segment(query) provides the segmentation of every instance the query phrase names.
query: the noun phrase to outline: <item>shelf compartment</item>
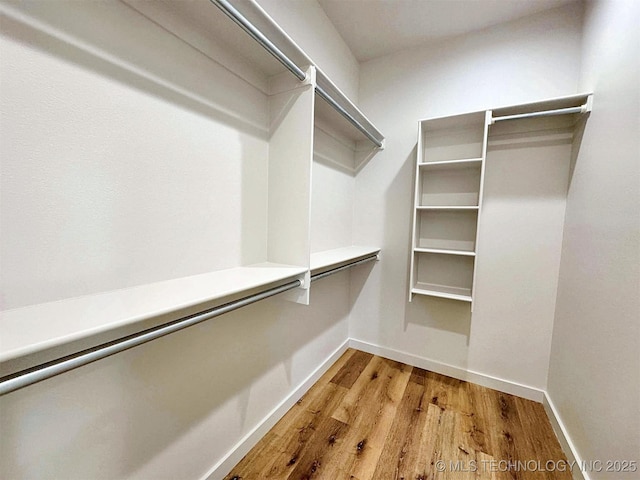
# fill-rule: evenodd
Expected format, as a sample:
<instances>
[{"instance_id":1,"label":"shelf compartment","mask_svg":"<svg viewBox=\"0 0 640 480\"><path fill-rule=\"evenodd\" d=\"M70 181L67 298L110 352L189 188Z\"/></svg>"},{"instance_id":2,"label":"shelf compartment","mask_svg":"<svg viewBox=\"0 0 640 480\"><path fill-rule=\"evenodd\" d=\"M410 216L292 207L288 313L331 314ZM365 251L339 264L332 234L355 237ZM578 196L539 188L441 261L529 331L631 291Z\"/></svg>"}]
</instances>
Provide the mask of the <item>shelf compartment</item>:
<instances>
[{"instance_id":1,"label":"shelf compartment","mask_svg":"<svg viewBox=\"0 0 640 480\"><path fill-rule=\"evenodd\" d=\"M343 266L349 263L363 259L377 254L381 251L379 247L358 246L351 246L323 251L311 254L311 274L314 275Z\"/></svg>"},{"instance_id":2,"label":"shelf compartment","mask_svg":"<svg viewBox=\"0 0 640 480\"><path fill-rule=\"evenodd\" d=\"M430 253L416 252L414 262L414 284L412 288L412 293L453 299L471 302L474 262L474 258L469 256L445 255Z\"/></svg>"},{"instance_id":3,"label":"shelf compartment","mask_svg":"<svg viewBox=\"0 0 640 480\"><path fill-rule=\"evenodd\" d=\"M444 209L419 209L416 214L415 248L420 248L470 252L474 252L476 240L477 210L467 209L448 210Z\"/></svg>"},{"instance_id":4,"label":"shelf compartment","mask_svg":"<svg viewBox=\"0 0 640 480\"><path fill-rule=\"evenodd\" d=\"M483 156L483 149L485 118L485 112L478 112L469 114L421 121L422 149L422 163L436 162L452 160L479 158Z\"/></svg>"},{"instance_id":5,"label":"shelf compartment","mask_svg":"<svg viewBox=\"0 0 640 480\"><path fill-rule=\"evenodd\" d=\"M416 203L420 206L472 206L477 207L479 200L481 169L481 162L470 163L466 162L456 162L446 168L442 167L448 164L439 164L437 169L420 169L419 173L418 198Z\"/></svg>"},{"instance_id":6,"label":"shelf compartment","mask_svg":"<svg viewBox=\"0 0 640 480\"><path fill-rule=\"evenodd\" d=\"M31 357L38 357L38 364L48 360L46 351L56 350L56 358L160 324L209 309L268 288L278 286L301 276L306 272L306 268L268 263L263 263L186 277L96 294L77 297L4 311L2 315L2 342L0 352L0 362L6 362L1 373L6 375L12 361L19 361L21 367L28 365Z\"/></svg>"},{"instance_id":7,"label":"shelf compartment","mask_svg":"<svg viewBox=\"0 0 640 480\"><path fill-rule=\"evenodd\" d=\"M428 170L446 169L459 168L468 168L477 165L480 169L480 165L484 158L470 158L468 159L446 160L442 161L422 162L417 165L421 168L425 167L424 168Z\"/></svg>"},{"instance_id":8,"label":"shelf compartment","mask_svg":"<svg viewBox=\"0 0 640 480\"><path fill-rule=\"evenodd\" d=\"M444 249L428 248L415 248L413 252L420 253L428 253L450 255L476 256L475 252L472 251L460 250Z\"/></svg>"},{"instance_id":9,"label":"shelf compartment","mask_svg":"<svg viewBox=\"0 0 640 480\"><path fill-rule=\"evenodd\" d=\"M458 300L472 303L471 293L470 289L462 289L431 284L417 283L415 287L411 291L413 294Z\"/></svg>"}]
</instances>

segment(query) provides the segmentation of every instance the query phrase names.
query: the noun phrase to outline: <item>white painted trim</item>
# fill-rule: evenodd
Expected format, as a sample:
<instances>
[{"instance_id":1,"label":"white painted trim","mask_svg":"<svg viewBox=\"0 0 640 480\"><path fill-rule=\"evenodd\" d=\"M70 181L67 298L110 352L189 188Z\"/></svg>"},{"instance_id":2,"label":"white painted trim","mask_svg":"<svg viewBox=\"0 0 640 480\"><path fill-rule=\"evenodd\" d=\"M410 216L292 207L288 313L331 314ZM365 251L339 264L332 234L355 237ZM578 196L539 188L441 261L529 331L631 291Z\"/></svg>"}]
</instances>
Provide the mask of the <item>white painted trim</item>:
<instances>
[{"instance_id":1,"label":"white painted trim","mask_svg":"<svg viewBox=\"0 0 640 480\"><path fill-rule=\"evenodd\" d=\"M393 349L350 338L349 341L349 346L356 349L395 360L400 362L461 380L467 381L503 392L539 402L543 401L545 392L537 388L462 368L447 364L423 357L403 352Z\"/></svg>"},{"instance_id":2,"label":"white painted trim","mask_svg":"<svg viewBox=\"0 0 640 480\"><path fill-rule=\"evenodd\" d=\"M224 478L257 443L319 379L340 357L349 348L349 339L347 339L278 405L259 423L250 431L218 462L202 477L202 480L220 480Z\"/></svg>"},{"instance_id":3,"label":"white painted trim","mask_svg":"<svg viewBox=\"0 0 640 480\"><path fill-rule=\"evenodd\" d=\"M555 406L550 397L548 392L544 392L543 405L550 421L553 429L566 456L570 464L576 465L572 470L572 476L574 480L590 480L590 476L577 466L583 465L583 461L570 437L566 428Z\"/></svg>"}]
</instances>

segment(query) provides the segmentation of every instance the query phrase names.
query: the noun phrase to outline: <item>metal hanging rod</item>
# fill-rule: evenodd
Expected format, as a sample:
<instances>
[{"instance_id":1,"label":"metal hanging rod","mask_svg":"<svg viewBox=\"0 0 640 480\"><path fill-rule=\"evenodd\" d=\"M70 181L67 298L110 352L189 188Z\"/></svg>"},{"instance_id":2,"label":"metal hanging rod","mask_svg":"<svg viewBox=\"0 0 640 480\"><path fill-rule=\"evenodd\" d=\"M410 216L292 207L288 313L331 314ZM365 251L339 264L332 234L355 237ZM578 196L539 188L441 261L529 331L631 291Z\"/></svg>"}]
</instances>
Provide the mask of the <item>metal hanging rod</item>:
<instances>
[{"instance_id":1,"label":"metal hanging rod","mask_svg":"<svg viewBox=\"0 0 640 480\"><path fill-rule=\"evenodd\" d=\"M288 57L256 27L234 7L231 4L228 0L209 0L219 8L232 20L238 25L282 64L301 81L305 80L306 76L305 72L299 67ZM373 134L345 109L334 100L332 96L319 86L317 84L315 89L319 96L325 100L379 148L382 148L382 144Z\"/></svg>"},{"instance_id":2,"label":"metal hanging rod","mask_svg":"<svg viewBox=\"0 0 640 480\"><path fill-rule=\"evenodd\" d=\"M379 257L377 253L367 257L350 263L315 275L311 275L310 280L312 282L347 269L362 264L375 260L378 260Z\"/></svg>"},{"instance_id":3,"label":"metal hanging rod","mask_svg":"<svg viewBox=\"0 0 640 480\"><path fill-rule=\"evenodd\" d=\"M501 121L528 118L551 116L568 114L579 113L585 113L589 111L589 104L585 104L581 106L565 108L545 111L534 112L512 115L496 117L492 116L491 120L491 124Z\"/></svg>"},{"instance_id":4,"label":"metal hanging rod","mask_svg":"<svg viewBox=\"0 0 640 480\"><path fill-rule=\"evenodd\" d=\"M263 292L245 297L235 301L140 332L78 352L68 356L49 362L0 378L0 396L24 387L129 349L183 329L256 302L301 286L301 280L296 280L280 286L269 289Z\"/></svg>"},{"instance_id":5,"label":"metal hanging rod","mask_svg":"<svg viewBox=\"0 0 640 480\"><path fill-rule=\"evenodd\" d=\"M219 8L232 20L238 25L264 48L287 68L292 73L301 81L305 80L306 76L305 72L300 68L291 60L259 30L250 22L234 7L226 0L209 0Z\"/></svg>"}]
</instances>

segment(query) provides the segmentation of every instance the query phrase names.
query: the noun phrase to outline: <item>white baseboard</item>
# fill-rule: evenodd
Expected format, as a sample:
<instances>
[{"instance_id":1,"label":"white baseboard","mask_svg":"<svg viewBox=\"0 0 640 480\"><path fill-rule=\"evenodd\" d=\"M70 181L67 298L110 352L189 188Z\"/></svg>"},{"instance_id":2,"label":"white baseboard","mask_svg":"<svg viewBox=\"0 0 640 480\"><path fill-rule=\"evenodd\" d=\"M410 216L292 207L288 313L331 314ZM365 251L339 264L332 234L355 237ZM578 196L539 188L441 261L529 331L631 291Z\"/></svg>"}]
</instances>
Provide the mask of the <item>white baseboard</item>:
<instances>
[{"instance_id":1,"label":"white baseboard","mask_svg":"<svg viewBox=\"0 0 640 480\"><path fill-rule=\"evenodd\" d=\"M525 385L457 367L426 358L354 339L349 339L349 345L350 347L424 369L461 380L467 381L503 392L539 402L543 401L545 391Z\"/></svg>"},{"instance_id":2,"label":"white baseboard","mask_svg":"<svg viewBox=\"0 0 640 480\"><path fill-rule=\"evenodd\" d=\"M339 347L317 368L301 383L278 405L257 425L248 433L215 465L211 468L207 474L202 477L202 480L219 480L224 478L233 468L284 415L339 358L349 348L349 341L348 339Z\"/></svg>"},{"instance_id":3,"label":"white baseboard","mask_svg":"<svg viewBox=\"0 0 640 480\"><path fill-rule=\"evenodd\" d=\"M548 393L546 391L543 400L543 405L551 423L553 429L566 456L569 463L575 465L572 471L572 476L574 480L590 480L590 476L578 466L583 465L582 460L569 436L564 424Z\"/></svg>"}]
</instances>

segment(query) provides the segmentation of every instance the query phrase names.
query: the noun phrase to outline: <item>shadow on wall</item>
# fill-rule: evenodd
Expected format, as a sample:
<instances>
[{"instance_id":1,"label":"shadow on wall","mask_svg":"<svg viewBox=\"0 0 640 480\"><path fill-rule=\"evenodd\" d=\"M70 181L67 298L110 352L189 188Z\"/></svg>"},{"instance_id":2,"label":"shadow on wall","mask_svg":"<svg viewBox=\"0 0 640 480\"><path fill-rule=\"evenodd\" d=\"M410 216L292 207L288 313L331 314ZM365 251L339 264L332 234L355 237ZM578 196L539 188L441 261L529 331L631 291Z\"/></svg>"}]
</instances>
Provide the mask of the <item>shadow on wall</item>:
<instances>
[{"instance_id":1,"label":"shadow on wall","mask_svg":"<svg viewBox=\"0 0 640 480\"><path fill-rule=\"evenodd\" d=\"M257 102L266 102L265 96L194 48L153 24L134 10L119 2L70 2L65 9L65 2L38 2L29 14L45 25L31 25L32 19L12 17L7 11L2 11L2 32L6 35L30 48L36 49L140 91L262 139L267 139L265 111L266 103L256 108L249 106L245 97L250 96ZM229 96L229 91L239 93Z\"/></svg>"},{"instance_id":2,"label":"shadow on wall","mask_svg":"<svg viewBox=\"0 0 640 480\"><path fill-rule=\"evenodd\" d=\"M350 296L351 300L350 309L353 308L355 301L359 296L366 283L367 279L378 262L379 261L372 261L350 268L348 272L351 276L351 280L349 284L350 288Z\"/></svg>"},{"instance_id":3,"label":"shadow on wall","mask_svg":"<svg viewBox=\"0 0 640 480\"><path fill-rule=\"evenodd\" d=\"M471 312L469 303L454 300L416 295L414 295L412 302L407 304L404 317L405 321L405 331L409 324L419 325L429 329L439 330L466 337L466 345L469 346L469 341L471 326Z\"/></svg>"}]
</instances>

